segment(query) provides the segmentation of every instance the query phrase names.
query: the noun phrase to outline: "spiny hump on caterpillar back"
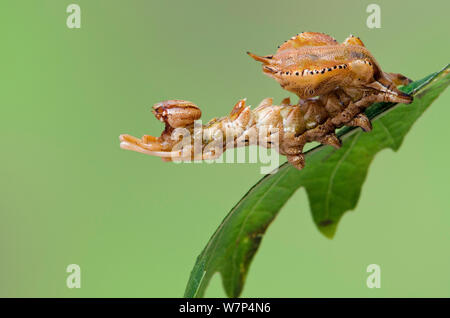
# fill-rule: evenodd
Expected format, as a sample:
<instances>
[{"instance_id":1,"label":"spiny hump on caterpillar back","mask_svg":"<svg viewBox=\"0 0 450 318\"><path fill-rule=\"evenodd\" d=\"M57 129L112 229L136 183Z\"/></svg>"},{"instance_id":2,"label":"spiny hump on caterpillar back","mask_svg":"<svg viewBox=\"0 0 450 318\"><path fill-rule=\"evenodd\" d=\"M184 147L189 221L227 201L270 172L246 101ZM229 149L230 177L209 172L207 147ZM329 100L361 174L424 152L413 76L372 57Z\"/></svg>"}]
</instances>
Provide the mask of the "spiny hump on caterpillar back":
<instances>
[{"instance_id":1,"label":"spiny hump on caterpillar back","mask_svg":"<svg viewBox=\"0 0 450 318\"><path fill-rule=\"evenodd\" d=\"M252 123L252 112L249 106L246 106L246 98L239 100L235 105L230 113L229 117L228 117L230 121L234 122L240 126L245 127Z\"/></svg>"},{"instance_id":2,"label":"spiny hump on caterpillar back","mask_svg":"<svg viewBox=\"0 0 450 318\"><path fill-rule=\"evenodd\" d=\"M351 35L344 40L343 44L346 45L355 45L365 47L365 46L362 41L359 37L355 37L355 36L351 34Z\"/></svg>"},{"instance_id":3,"label":"spiny hump on caterpillar back","mask_svg":"<svg viewBox=\"0 0 450 318\"><path fill-rule=\"evenodd\" d=\"M317 32L302 32L291 38L278 47L277 53L290 49L295 49L300 47L309 46L319 46L338 45L339 43L332 37L326 34L321 33Z\"/></svg>"},{"instance_id":4,"label":"spiny hump on caterpillar back","mask_svg":"<svg viewBox=\"0 0 450 318\"><path fill-rule=\"evenodd\" d=\"M280 46L278 46L278 51L277 49L276 54L289 49L294 49L302 47L311 46L320 46L337 45L339 44L335 39L330 36L326 34L315 32L305 32L297 34L290 39L286 41ZM259 56L254 54L248 51L247 54L257 61L264 63L265 65L272 64L273 57L274 55Z\"/></svg>"}]
</instances>

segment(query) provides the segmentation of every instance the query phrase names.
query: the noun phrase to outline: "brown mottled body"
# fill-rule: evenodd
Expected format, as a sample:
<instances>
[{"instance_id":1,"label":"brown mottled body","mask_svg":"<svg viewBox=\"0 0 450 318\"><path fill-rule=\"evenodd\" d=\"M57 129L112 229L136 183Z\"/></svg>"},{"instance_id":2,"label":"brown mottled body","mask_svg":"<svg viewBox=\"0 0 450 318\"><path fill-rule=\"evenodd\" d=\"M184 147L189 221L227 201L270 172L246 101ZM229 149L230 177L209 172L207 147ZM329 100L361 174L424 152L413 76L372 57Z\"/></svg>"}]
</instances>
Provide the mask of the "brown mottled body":
<instances>
[{"instance_id":1,"label":"brown mottled body","mask_svg":"<svg viewBox=\"0 0 450 318\"><path fill-rule=\"evenodd\" d=\"M160 157L166 161L178 160L182 161L214 159L220 156L225 149L255 144L266 147L275 147L296 169L302 169L305 164L303 149L306 143L314 141L340 148L340 142L335 133L335 129L345 125L361 127L365 131L371 131L371 122L362 112L374 102L411 103L412 97L399 91L396 86L408 84L410 80L403 75L383 72L378 64L359 38L351 36L341 44L329 36L321 33L305 32L294 37L280 46L276 54L262 57L249 53L254 59L263 63L263 72L278 81L283 88L296 94L300 99L298 103L292 106L288 98L282 101L280 105L273 105L270 97L263 100L259 106L253 110L245 105L245 100L240 100L228 116L212 120L198 130L195 126L195 121L201 117L201 110L193 103L181 100L170 100L156 104L153 108L154 115L166 125L160 138L146 135L141 138L125 135L120 136L122 148Z\"/></svg>"}]
</instances>

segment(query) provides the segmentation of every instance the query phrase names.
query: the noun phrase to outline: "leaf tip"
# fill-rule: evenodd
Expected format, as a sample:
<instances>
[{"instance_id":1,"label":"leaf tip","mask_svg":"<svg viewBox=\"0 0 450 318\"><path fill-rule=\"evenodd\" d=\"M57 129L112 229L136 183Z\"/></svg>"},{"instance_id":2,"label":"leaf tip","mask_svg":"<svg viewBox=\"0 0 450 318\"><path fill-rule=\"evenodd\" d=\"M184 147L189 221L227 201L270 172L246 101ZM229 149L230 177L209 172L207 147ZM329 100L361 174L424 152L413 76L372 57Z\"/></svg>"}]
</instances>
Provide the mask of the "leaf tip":
<instances>
[{"instance_id":1,"label":"leaf tip","mask_svg":"<svg viewBox=\"0 0 450 318\"><path fill-rule=\"evenodd\" d=\"M330 219L325 219L327 220L323 220L318 223L317 226L319 230L323 235L329 239L333 239L336 232L337 223L334 221Z\"/></svg>"}]
</instances>

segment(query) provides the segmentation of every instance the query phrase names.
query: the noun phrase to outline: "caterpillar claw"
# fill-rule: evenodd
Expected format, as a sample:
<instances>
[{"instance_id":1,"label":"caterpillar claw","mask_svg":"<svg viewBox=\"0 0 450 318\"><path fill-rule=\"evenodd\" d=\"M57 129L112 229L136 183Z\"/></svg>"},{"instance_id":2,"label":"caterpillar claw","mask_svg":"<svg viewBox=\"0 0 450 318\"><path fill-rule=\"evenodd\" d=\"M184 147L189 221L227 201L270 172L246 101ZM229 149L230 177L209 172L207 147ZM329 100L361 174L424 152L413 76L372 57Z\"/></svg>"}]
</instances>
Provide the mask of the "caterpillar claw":
<instances>
[{"instance_id":1,"label":"caterpillar claw","mask_svg":"<svg viewBox=\"0 0 450 318\"><path fill-rule=\"evenodd\" d=\"M359 114L355 116L355 118L350 121L347 125L348 126L357 127L361 127L364 132L368 132L372 130L372 125L369 119L366 115L362 114Z\"/></svg>"},{"instance_id":2,"label":"caterpillar claw","mask_svg":"<svg viewBox=\"0 0 450 318\"><path fill-rule=\"evenodd\" d=\"M303 153L299 153L301 154L292 155L288 155L287 158L288 162L297 169L300 170L304 168L305 164L305 157Z\"/></svg>"},{"instance_id":3,"label":"caterpillar claw","mask_svg":"<svg viewBox=\"0 0 450 318\"><path fill-rule=\"evenodd\" d=\"M335 149L339 149L342 145L341 142L337 136L333 133L326 135L323 137L319 139L320 144L329 145L335 148Z\"/></svg>"}]
</instances>

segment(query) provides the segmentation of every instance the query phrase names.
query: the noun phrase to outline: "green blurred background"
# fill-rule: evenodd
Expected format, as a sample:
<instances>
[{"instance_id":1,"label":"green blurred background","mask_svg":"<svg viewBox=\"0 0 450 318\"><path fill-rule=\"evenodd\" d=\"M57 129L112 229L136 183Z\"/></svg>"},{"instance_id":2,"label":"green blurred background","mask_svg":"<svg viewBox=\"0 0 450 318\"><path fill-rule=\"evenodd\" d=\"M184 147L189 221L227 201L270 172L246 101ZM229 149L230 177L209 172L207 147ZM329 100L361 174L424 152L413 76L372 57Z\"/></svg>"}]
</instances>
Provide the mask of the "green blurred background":
<instances>
[{"instance_id":1,"label":"green blurred background","mask_svg":"<svg viewBox=\"0 0 450 318\"><path fill-rule=\"evenodd\" d=\"M285 40L302 31L326 32L342 42L350 33L359 35L386 71L400 72L416 80L440 69L448 62L449 38L448 1L374 1L381 6L382 29L368 29L366 23L368 1L139 1L73 0L33 1L3 0L0 5L1 25L1 70L0 243L0 296L121 297L178 297L183 295L185 285L196 258L228 211L261 176L258 164L169 164L155 158L120 149L118 135L122 133L159 135L162 125L150 113L151 105L161 100L177 98L191 100L202 108L204 120L227 114L237 100L245 96L253 106L269 95L278 101L289 95L273 80L263 75L259 66L244 53L248 50L260 54L270 54ZM450 296L450 226L448 125L450 96L446 91L415 125L398 153L387 150L377 155L371 167L356 211L345 214L332 241L322 236L313 224L304 190L299 190L286 205L268 231L252 264L242 297L383 297ZM81 289L67 289L65 267L71 263L81 265ZM366 288L366 267L373 263L381 265L381 289ZM66 8L71 2L81 6L81 29L68 29ZM215 275L205 296L224 297L220 277Z\"/></svg>"}]
</instances>

